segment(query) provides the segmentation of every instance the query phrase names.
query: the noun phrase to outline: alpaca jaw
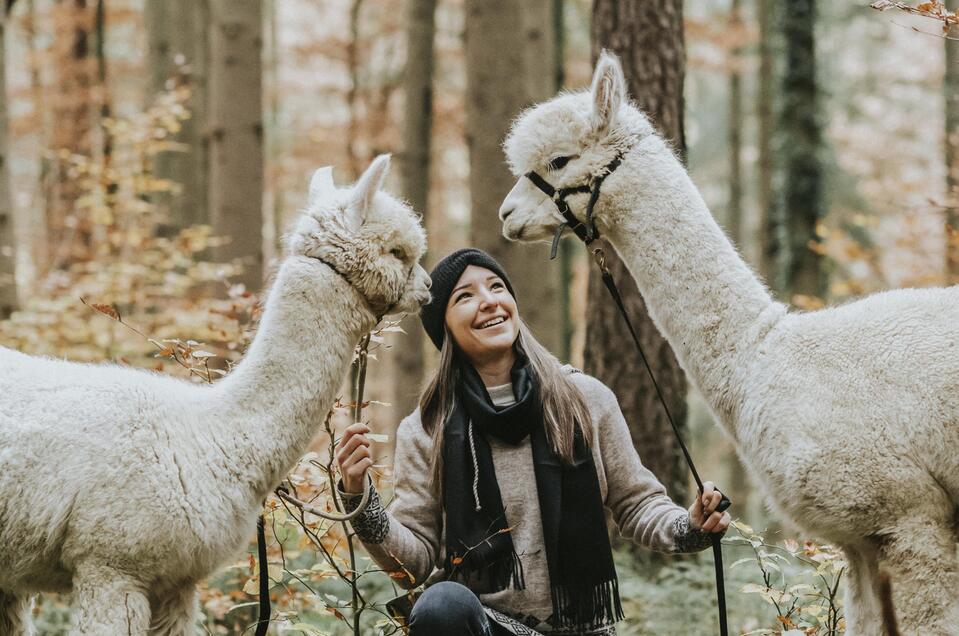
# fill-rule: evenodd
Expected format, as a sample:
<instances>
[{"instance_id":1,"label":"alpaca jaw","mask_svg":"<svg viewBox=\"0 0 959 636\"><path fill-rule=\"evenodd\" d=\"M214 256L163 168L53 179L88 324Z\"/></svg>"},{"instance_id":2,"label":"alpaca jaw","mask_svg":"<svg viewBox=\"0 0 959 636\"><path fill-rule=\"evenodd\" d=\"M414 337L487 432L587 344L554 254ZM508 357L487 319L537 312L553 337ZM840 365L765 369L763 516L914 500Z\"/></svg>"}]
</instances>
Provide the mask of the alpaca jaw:
<instances>
[{"instance_id":1,"label":"alpaca jaw","mask_svg":"<svg viewBox=\"0 0 959 636\"><path fill-rule=\"evenodd\" d=\"M415 313L424 305L430 301L431 297L429 290L431 283L430 277L422 266L417 262L411 271L410 282L404 291L403 295L397 303L391 309L391 313Z\"/></svg>"},{"instance_id":2,"label":"alpaca jaw","mask_svg":"<svg viewBox=\"0 0 959 636\"><path fill-rule=\"evenodd\" d=\"M564 220L553 201L534 185L525 177L520 177L503 202L499 210L499 217L502 223L502 234L507 240L525 242L550 241L555 233L557 228Z\"/></svg>"}]
</instances>

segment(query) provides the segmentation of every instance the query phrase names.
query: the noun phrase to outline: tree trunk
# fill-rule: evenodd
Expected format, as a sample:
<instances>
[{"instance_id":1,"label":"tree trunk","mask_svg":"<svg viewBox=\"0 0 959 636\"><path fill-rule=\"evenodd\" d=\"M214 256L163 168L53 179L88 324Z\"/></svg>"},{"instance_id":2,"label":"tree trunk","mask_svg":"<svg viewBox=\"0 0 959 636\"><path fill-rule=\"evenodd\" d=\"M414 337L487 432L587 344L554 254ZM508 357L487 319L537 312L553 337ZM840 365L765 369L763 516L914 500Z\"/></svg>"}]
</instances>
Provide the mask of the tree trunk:
<instances>
[{"instance_id":1,"label":"tree trunk","mask_svg":"<svg viewBox=\"0 0 959 636\"><path fill-rule=\"evenodd\" d=\"M15 246L12 202L10 188L7 108L6 107L7 97L5 71L6 55L6 38L5 33L8 15L7 6L0 6L0 320L7 318L17 308L17 293L15 275L16 251Z\"/></svg>"},{"instance_id":2,"label":"tree trunk","mask_svg":"<svg viewBox=\"0 0 959 636\"><path fill-rule=\"evenodd\" d=\"M90 34L94 25L94 12L90 10L86 0L62 0L57 3L55 17L55 34L53 47L56 78L55 85L52 147L58 152L70 155L91 156L91 132L96 113L93 97L95 83L96 63L90 52ZM75 203L81 193L78 183L67 175L67 161L61 161L56 182L56 189L47 224L53 255L52 266L56 268L72 260L85 258L87 254L87 236L89 228L85 221L75 214Z\"/></svg>"},{"instance_id":3,"label":"tree trunk","mask_svg":"<svg viewBox=\"0 0 959 636\"><path fill-rule=\"evenodd\" d=\"M182 123L182 128L171 140L186 146L186 150L165 152L156 157L153 170L156 177L170 180L180 187L179 193L171 193L156 197L157 204L168 211L169 229L174 231L193 224L206 224L211 221L207 202L208 183L208 141L205 130L207 99L208 38L210 17L207 0L147 0L144 10L144 18L147 32L150 81L149 101L162 91L181 86L189 86L190 96L187 106L190 111L190 118Z\"/></svg>"},{"instance_id":4,"label":"tree trunk","mask_svg":"<svg viewBox=\"0 0 959 636\"><path fill-rule=\"evenodd\" d=\"M568 363L572 360L575 326L573 316L572 290L574 262L578 253L582 256L578 240L568 237L560 243L558 255L560 272L559 286L560 308L560 349L556 352L561 361ZM565 48L566 44L564 0L553 0L554 38L554 51L553 62L555 70L555 91L561 90L565 82Z\"/></svg>"},{"instance_id":5,"label":"tree trunk","mask_svg":"<svg viewBox=\"0 0 959 636\"><path fill-rule=\"evenodd\" d=\"M263 253L262 236L263 156L261 31L262 27L261 0L211 0L210 65L209 95L210 155L209 203L213 230L216 235L229 237L230 242L215 251L219 260L242 259L245 272L238 278L251 290L258 290L262 283Z\"/></svg>"},{"instance_id":6,"label":"tree trunk","mask_svg":"<svg viewBox=\"0 0 959 636\"><path fill-rule=\"evenodd\" d=\"M403 89L405 101L403 128L403 149L400 162L403 194L414 210L424 215L423 225L426 226L429 211L430 155L432 119L435 16L436 0L409 0L407 19L407 59L403 82ZM396 384L394 403L399 413L410 413L415 407L424 374L424 337L415 314L406 318L403 325L406 333L398 342L395 355L395 377L403 379Z\"/></svg>"},{"instance_id":7,"label":"tree trunk","mask_svg":"<svg viewBox=\"0 0 959 636\"><path fill-rule=\"evenodd\" d=\"M781 89L781 109L778 122L778 151L783 172L783 199L782 212L787 241L784 257L782 288L790 300L797 295L823 297L826 287L821 255L817 251L820 239L817 233L817 225L824 215L821 158L822 133L819 118L819 98L816 77L815 34L816 11L815 0L793 0L787 9L777 12L777 19L782 36L785 56Z\"/></svg>"},{"instance_id":8,"label":"tree trunk","mask_svg":"<svg viewBox=\"0 0 959 636\"><path fill-rule=\"evenodd\" d=\"M944 40L945 52L945 73L943 85L945 104L945 152L947 197L946 220L946 284L959 284L959 42L952 38L959 38L959 29L954 27ZM948 7L950 11L955 11L959 6L959 0L949 0Z\"/></svg>"},{"instance_id":9,"label":"tree trunk","mask_svg":"<svg viewBox=\"0 0 959 636\"><path fill-rule=\"evenodd\" d=\"M773 0L756 0L756 9L759 34L758 52L759 60L756 110L758 127L757 135L758 227L759 251L758 268L769 285L777 283L777 270L779 243L777 236L772 188L773 176L773 158L772 143L774 123L774 95L773 84L774 64L772 23Z\"/></svg>"},{"instance_id":10,"label":"tree trunk","mask_svg":"<svg viewBox=\"0 0 959 636\"><path fill-rule=\"evenodd\" d=\"M553 42L554 9L551 0L528 0L521 3L508 0L466 0L466 38L465 49L467 82L466 131L470 162L471 230L470 236L472 244L490 253L510 274L517 297L519 311L540 342L554 353L560 350L559 268L548 263L548 247L544 245L510 244L502 237L497 215L500 204L515 182L505 165L501 146L511 122L521 110L555 94L555 68L551 61L555 53Z\"/></svg>"},{"instance_id":11,"label":"tree trunk","mask_svg":"<svg viewBox=\"0 0 959 636\"><path fill-rule=\"evenodd\" d=\"M620 56L626 77L629 94L646 113L657 128L681 155L685 153L683 121L684 105L683 90L685 67L682 0L595 0L593 9L592 44L594 60L603 48ZM667 488L670 494L680 500L687 496L688 473L667 418L621 317L607 293L596 268L591 267L589 282L585 362L586 370L609 386L617 396L631 431L633 442L644 463ZM686 379L669 346L653 325L633 279L617 255L607 247L607 263L622 293L627 310L636 327L650 364L679 427L686 429Z\"/></svg>"},{"instance_id":12,"label":"tree trunk","mask_svg":"<svg viewBox=\"0 0 959 636\"><path fill-rule=\"evenodd\" d=\"M742 136L743 117L741 72L739 67L741 63L740 50L737 46L731 52L730 58L728 133L729 159L729 186L726 228L730 237L740 250L744 249L742 228L743 216ZM740 0L732 0L729 23L730 29L737 37L743 26Z\"/></svg>"}]
</instances>

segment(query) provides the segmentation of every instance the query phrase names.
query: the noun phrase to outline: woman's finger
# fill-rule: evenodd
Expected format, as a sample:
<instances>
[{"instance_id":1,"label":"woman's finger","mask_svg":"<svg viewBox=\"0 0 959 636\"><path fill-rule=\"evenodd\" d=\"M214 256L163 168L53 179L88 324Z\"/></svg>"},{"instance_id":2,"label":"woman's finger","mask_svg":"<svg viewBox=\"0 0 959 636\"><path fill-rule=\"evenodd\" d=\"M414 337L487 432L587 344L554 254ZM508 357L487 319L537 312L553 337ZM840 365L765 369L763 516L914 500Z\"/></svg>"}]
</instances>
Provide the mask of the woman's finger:
<instances>
[{"instance_id":1,"label":"woman's finger","mask_svg":"<svg viewBox=\"0 0 959 636\"><path fill-rule=\"evenodd\" d=\"M704 506L708 506L709 503L715 489L713 482L709 481L705 481L703 484L702 492L700 496L701 501Z\"/></svg>"},{"instance_id":2,"label":"woman's finger","mask_svg":"<svg viewBox=\"0 0 959 636\"><path fill-rule=\"evenodd\" d=\"M372 430L364 423L358 422L345 428L336 448L341 448L346 444L356 435L364 435Z\"/></svg>"},{"instance_id":3,"label":"woman's finger","mask_svg":"<svg viewBox=\"0 0 959 636\"><path fill-rule=\"evenodd\" d=\"M347 459L357 448L362 446L369 447L371 442L363 433L356 433L337 450L336 455L337 463L342 467L344 463Z\"/></svg>"},{"instance_id":4,"label":"woman's finger","mask_svg":"<svg viewBox=\"0 0 959 636\"><path fill-rule=\"evenodd\" d=\"M713 490L712 494L706 507L705 508L705 514L712 514L716 509L722 499L722 493L717 490Z\"/></svg>"},{"instance_id":5,"label":"woman's finger","mask_svg":"<svg viewBox=\"0 0 959 636\"><path fill-rule=\"evenodd\" d=\"M727 513L713 512L702 525L702 530L709 532L716 532L722 529L720 526L720 522L722 521L724 516L727 516Z\"/></svg>"}]
</instances>

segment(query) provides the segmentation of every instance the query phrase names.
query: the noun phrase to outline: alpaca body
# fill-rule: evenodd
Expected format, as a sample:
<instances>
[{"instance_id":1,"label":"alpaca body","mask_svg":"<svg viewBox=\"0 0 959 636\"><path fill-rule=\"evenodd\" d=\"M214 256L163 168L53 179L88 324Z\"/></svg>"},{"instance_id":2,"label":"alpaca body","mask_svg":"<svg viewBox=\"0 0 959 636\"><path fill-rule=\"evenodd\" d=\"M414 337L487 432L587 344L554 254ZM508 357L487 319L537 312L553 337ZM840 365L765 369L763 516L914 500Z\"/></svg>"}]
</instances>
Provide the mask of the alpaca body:
<instances>
[{"instance_id":1,"label":"alpaca body","mask_svg":"<svg viewBox=\"0 0 959 636\"><path fill-rule=\"evenodd\" d=\"M382 193L373 201L389 162L381 157L357 184L351 197L333 187L329 174L313 178L310 209L290 240L291 253L282 264L268 296L258 332L239 367L210 387L115 365L90 365L29 356L0 347L0 564L0 635L28 633L29 596L42 591L73 591L77 634L191 634L195 612L195 584L245 547L265 497L281 481L307 447L340 388L359 338L373 327L379 315L372 305L410 312L428 299L428 277L417 263L426 245L422 230L409 208Z\"/></svg>"},{"instance_id":2,"label":"alpaca body","mask_svg":"<svg viewBox=\"0 0 959 636\"><path fill-rule=\"evenodd\" d=\"M959 570L955 544L959 533L959 288L890 291L842 306L805 313L791 313L771 297L719 228L681 163L639 110L625 100L625 83L616 59L605 54L597 67L591 92L562 95L527 111L515 124L505 145L512 171L521 177L500 208L504 236L525 241L549 239L562 219L554 203L522 175L536 169L556 188L571 188L597 176L618 153L622 165L606 177L595 211L595 225L616 250L635 279L654 324L667 339L689 379L697 386L773 509L809 533L842 546L849 562L846 612L849 635L882 634L878 589L878 566L888 569L904 634L951 634L959 620ZM574 215L584 219L585 194L569 199Z\"/></svg>"}]
</instances>

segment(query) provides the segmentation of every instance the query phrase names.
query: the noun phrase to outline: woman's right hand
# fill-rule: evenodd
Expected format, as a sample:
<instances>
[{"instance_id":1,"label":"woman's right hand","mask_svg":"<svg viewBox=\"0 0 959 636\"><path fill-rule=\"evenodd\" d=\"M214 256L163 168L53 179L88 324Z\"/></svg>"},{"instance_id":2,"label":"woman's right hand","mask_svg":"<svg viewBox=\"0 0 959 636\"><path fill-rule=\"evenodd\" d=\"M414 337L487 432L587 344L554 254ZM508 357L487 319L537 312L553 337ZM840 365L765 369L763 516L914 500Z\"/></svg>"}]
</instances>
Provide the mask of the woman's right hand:
<instances>
[{"instance_id":1,"label":"woman's right hand","mask_svg":"<svg viewBox=\"0 0 959 636\"><path fill-rule=\"evenodd\" d=\"M357 494L362 493L364 489L367 470L372 466L373 462L370 450L371 440L366 436L371 431L365 423L354 423L345 429L342 437L337 445L335 457L340 470L343 484L344 492Z\"/></svg>"}]
</instances>

